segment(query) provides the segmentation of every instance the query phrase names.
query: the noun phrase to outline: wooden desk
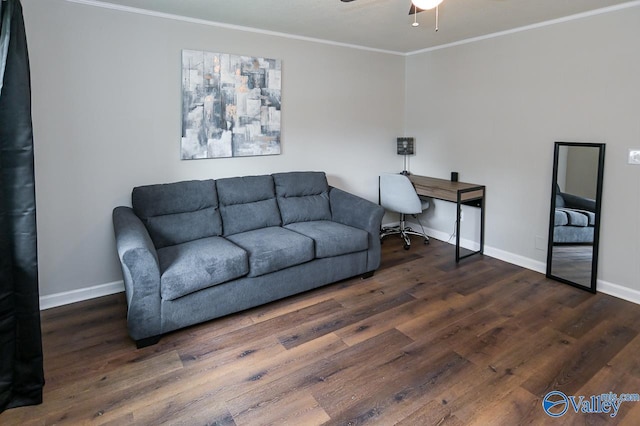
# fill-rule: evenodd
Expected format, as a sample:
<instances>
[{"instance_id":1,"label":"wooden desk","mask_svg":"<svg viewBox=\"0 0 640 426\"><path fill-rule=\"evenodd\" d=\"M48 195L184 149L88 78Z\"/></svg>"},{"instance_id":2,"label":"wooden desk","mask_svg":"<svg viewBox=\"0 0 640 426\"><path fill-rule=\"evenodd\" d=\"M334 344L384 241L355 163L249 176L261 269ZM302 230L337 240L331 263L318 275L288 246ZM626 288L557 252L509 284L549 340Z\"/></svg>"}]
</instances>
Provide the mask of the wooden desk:
<instances>
[{"instance_id":1,"label":"wooden desk","mask_svg":"<svg viewBox=\"0 0 640 426\"><path fill-rule=\"evenodd\" d=\"M418 195L457 203L456 224L456 263L462 259L477 254L482 254L484 250L485 197L486 187L482 185L460 182L452 182L448 180L416 175L409 175L409 178L413 184ZM480 230L480 249L460 257L460 227L461 205L468 205L480 208L481 215Z\"/></svg>"}]
</instances>

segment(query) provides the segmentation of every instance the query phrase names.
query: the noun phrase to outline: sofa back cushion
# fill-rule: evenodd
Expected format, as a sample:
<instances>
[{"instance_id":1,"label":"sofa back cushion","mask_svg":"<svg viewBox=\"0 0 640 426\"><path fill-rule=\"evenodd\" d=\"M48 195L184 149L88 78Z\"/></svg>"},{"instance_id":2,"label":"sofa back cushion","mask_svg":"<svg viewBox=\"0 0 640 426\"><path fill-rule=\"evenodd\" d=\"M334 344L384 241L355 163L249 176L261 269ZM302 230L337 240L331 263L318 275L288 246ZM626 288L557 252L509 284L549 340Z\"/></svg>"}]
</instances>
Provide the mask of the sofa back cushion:
<instances>
[{"instance_id":1,"label":"sofa back cushion","mask_svg":"<svg viewBox=\"0 0 640 426\"><path fill-rule=\"evenodd\" d=\"M190 181L134 187L132 194L132 206L135 213L144 223L154 244L157 249L173 245L208 237L218 236L222 234L222 225L218 207L218 200L215 183L212 179L202 181Z\"/></svg>"},{"instance_id":2,"label":"sofa back cushion","mask_svg":"<svg viewBox=\"0 0 640 426\"><path fill-rule=\"evenodd\" d=\"M282 219L283 225L292 223L331 219L331 213L329 199L329 188L326 177L325 172L289 172L287 173L278 173L273 175L277 199Z\"/></svg>"},{"instance_id":3,"label":"sofa back cushion","mask_svg":"<svg viewBox=\"0 0 640 426\"><path fill-rule=\"evenodd\" d=\"M275 196L273 177L266 175L261 176L250 176L218 179L216 183L221 215L223 223L223 235L227 236L255 229L281 225L281 219Z\"/></svg>"}]
</instances>

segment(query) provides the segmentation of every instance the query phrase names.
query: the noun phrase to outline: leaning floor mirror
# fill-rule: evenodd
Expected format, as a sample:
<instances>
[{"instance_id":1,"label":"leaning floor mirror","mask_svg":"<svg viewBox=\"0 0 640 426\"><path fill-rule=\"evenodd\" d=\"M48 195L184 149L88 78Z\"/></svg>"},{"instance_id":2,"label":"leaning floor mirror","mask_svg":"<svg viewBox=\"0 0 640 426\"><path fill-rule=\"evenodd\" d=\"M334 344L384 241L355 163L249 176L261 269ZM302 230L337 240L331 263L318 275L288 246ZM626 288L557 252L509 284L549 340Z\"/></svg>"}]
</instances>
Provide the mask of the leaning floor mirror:
<instances>
[{"instance_id":1,"label":"leaning floor mirror","mask_svg":"<svg viewBox=\"0 0 640 426\"><path fill-rule=\"evenodd\" d=\"M599 235L601 212L605 143L555 142L552 183L546 277L596 293Z\"/></svg>"}]
</instances>

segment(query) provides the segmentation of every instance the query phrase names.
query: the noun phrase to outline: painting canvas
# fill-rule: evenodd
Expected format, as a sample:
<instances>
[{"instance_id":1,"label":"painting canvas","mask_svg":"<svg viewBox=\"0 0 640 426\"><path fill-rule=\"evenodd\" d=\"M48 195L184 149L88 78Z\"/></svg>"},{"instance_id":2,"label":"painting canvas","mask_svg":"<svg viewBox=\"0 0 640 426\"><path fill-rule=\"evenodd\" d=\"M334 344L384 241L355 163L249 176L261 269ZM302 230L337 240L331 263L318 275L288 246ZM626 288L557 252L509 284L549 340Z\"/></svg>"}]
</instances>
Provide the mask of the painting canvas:
<instances>
[{"instance_id":1,"label":"painting canvas","mask_svg":"<svg viewBox=\"0 0 640 426\"><path fill-rule=\"evenodd\" d=\"M281 108L281 60L251 57L191 50L182 50L182 122L181 159L191 159L237 157L280 154Z\"/></svg>"}]
</instances>

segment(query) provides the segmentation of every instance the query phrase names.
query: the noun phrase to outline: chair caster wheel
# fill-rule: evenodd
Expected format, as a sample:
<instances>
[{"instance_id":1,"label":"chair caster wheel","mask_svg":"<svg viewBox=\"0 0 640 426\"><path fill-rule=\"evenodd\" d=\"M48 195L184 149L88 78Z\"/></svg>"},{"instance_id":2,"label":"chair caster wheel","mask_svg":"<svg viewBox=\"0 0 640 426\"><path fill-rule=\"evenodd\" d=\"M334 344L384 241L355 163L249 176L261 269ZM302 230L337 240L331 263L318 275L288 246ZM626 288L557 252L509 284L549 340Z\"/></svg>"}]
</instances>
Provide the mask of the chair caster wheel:
<instances>
[{"instance_id":1,"label":"chair caster wheel","mask_svg":"<svg viewBox=\"0 0 640 426\"><path fill-rule=\"evenodd\" d=\"M405 243L404 248L405 250L409 250L410 249L410 245L406 244Z\"/></svg>"}]
</instances>

